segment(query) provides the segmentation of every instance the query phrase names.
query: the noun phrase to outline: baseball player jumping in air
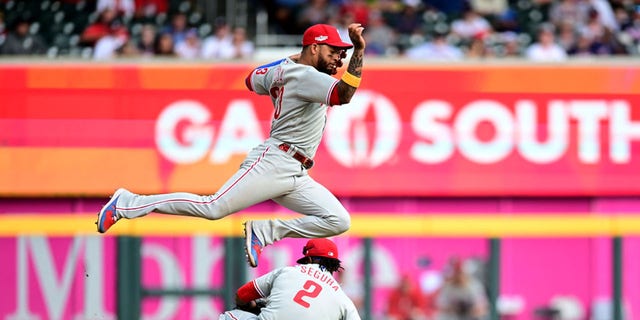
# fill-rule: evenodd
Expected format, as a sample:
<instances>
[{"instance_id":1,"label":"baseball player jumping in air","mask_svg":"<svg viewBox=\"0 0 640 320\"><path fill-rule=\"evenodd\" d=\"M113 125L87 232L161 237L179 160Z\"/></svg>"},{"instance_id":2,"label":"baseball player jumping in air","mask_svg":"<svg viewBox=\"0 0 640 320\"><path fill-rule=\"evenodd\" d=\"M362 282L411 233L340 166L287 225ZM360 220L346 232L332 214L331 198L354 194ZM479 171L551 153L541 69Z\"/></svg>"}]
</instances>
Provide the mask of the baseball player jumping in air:
<instances>
[{"instance_id":1,"label":"baseball player jumping in air","mask_svg":"<svg viewBox=\"0 0 640 320\"><path fill-rule=\"evenodd\" d=\"M329 239L321 238L309 240L303 249L303 257L298 260L296 265L276 269L247 283L237 290L236 299L237 308L220 315L219 320L243 320L264 319L293 320L307 319L328 320L360 320L359 314L354 304L343 291L338 282L333 278L333 273L342 269L336 245Z\"/></svg>"},{"instance_id":2,"label":"baseball player jumping in air","mask_svg":"<svg viewBox=\"0 0 640 320\"><path fill-rule=\"evenodd\" d=\"M250 151L238 170L215 194L204 196L183 192L153 195L137 195L123 188L118 189L100 211L96 222L98 231L103 234L121 218L131 219L141 217L153 212L168 214L200 217L212 220L220 219L253 205L271 199L282 206L305 215L299 218L290 220L277 219L245 221L245 249L249 264L253 267L257 267L262 248L286 237L299 238L320 238L338 235L348 230L350 226L350 214L332 193L309 176L307 172L314 164L313 158L321 141L326 120L327 109L331 106L349 103L360 83L365 45L362 24L354 23L348 27L351 44L343 42L334 26L322 24L311 26L304 33L302 41L303 47L301 53L255 68L246 79L248 89L258 94L270 96L274 109L269 138ZM346 70L339 81L333 76L341 66L348 48L354 49Z\"/></svg>"}]
</instances>

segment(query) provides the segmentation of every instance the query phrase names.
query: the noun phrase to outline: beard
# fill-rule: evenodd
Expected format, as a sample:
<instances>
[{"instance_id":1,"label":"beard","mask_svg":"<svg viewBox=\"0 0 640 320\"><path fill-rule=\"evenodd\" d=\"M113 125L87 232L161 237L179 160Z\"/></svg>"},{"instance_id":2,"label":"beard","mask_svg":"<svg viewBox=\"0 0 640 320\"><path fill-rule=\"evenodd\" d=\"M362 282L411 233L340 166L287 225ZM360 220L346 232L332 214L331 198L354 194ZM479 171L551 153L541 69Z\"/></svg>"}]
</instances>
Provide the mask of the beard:
<instances>
[{"instance_id":1,"label":"beard","mask_svg":"<svg viewBox=\"0 0 640 320\"><path fill-rule=\"evenodd\" d=\"M324 60L319 59L317 64L316 69L321 72L325 73L329 75L333 75L337 73L337 69L335 65L335 64L328 63Z\"/></svg>"}]
</instances>

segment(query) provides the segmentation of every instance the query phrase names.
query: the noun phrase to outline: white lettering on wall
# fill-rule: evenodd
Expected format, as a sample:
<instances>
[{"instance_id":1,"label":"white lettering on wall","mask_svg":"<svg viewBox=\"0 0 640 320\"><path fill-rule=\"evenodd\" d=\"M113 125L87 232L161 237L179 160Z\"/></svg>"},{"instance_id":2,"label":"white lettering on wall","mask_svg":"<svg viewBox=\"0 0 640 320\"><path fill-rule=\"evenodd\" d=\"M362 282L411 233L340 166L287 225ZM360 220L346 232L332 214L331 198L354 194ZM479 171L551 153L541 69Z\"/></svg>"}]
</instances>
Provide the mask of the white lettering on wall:
<instances>
[{"instance_id":1,"label":"white lettering on wall","mask_svg":"<svg viewBox=\"0 0 640 320\"><path fill-rule=\"evenodd\" d=\"M194 101L182 100L173 103L163 110L159 116L156 125L156 143L161 154L169 160L178 163L193 163L202 159L211 148L213 137L213 130L212 126L208 124L211 116L207 108L199 102ZM177 132L179 124L184 124L186 127L180 134Z\"/></svg>"},{"instance_id":2,"label":"white lettering on wall","mask_svg":"<svg viewBox=\"0 0 640 320\"><path fill-rule=\"evenodd\" d=\"M631 119L630 104L622 100L551 100L544 105L525 99L514 101L512 106L496 100L473 100L461 106L454 106L444 100L426 100L418 103L408 119L401 119L397 107L383 95L373 91L363 91L356 94L350 104L328 112L324 143L329 154L337 162L346 167L376 167L394 160L401 142L409 144L408 156L419 163L430 164L444 163L457 155L477 164L496 164L515 154L534 164L548 164L569 156L576 157L580 163L589 164L600 163L605 156L614 163L628 163L631 159L631 143L640 140L640 121ZM185 164L201 161L208 156L211 163L225 163L235 154L245 154L264 140L267 134L256 114L254 105L248 100L238 99L230 102L220 123L213 124L210 110L200 102L185 100L172 103L160 113L156 127L156 142L160 153L169 161ZM214 137L214 126L218 128L217 137ZM408 121L410 125L403 129L403 124Z\"/></svg>"},{"instance_id":3,"label":"white lettering on wall","mask_svg":"<svg viewBox=\"0 0 640 320\"><path fill-rule=\"evenodd\" d=\"M11 320L40 319L40 317L30 310L29 300L32 295L29 291L30 286L29 271L29 257L31 257L38 287L41 291L46 308L46 319L63 319L65 308L69 307L70 293L73 282L73 277L79 272L84 272L87 276L83 280L85 295L84 313L73 317L79 319L87 319L99 314L104 319L112 319L113 315L108 314L104 309L103 267L104 262L100 253L103 252L102 241L96 237L74 237L64 263L60 269L56 266L51 248L46 237L42 236L23 237L17 237L17 254L16 269L18 273L16 279L17 304L15 312L6 318ZM84 265L87 270L79 270L78 265ZM84 260L81 254L84 247Z\"/></svg>"},{"instance_id":4,"label":"white lettering on wall","mask_svg":"<svg viewBox=\"0 0 640 320\"><path fill-rule=\"evenodd\" d=\"M411 127L418 137L425 139L427 141L416 141L412 146L410 150L410 156L420 162L429 164L438 163L445 161L451 157L455 150L454 140L450 126L442 122L451 118L453 109L448 102L437 100L429 100L418 105L414 111L411 121Z\"/></svg>"},{"instance_id":5,"label":"white lettering on wall","mask_svg":"<svg viewBox=\"0 0 640 320\"><path fill-rule=\"evenodd\" d=\"M548 119L546 128L540 127L539 118L542 116L538 114L536 106L532 101L526 100L521 100L516 103L516 118L518 152L524 158L532 162L541 164L548 163L558 160L566 153L569 142L568 136L569 132L568 112L562 103L554 101L549 104ZM546 139L540 142L539 135L541 131L546 132Z\"/></svg>"},{"instance_id":6,"label":"white lettering on wall","mask_svg":"<svg viewBox=\"0 0 640 320\"><path fill-rule=\"evenodd\" d=\"M631 159L630 145L632 140L640 141L640 121L631 121L630 111L631 107L626 101L616 100L611 103L610 116L610 123L609 125L610 131L609 135L610 139L610 157L614 163L628 163Z\"/></svg>"},{"instance_id":7,"label":"white lettering on wall","mask_svg":"<svg viewBox=\"0 0 640 320\"><path fill-rule=\"evenodd\" d=\"M514 122L512 116L506 108L498 102L487 100L479 100L469 104L459 112L454 124L455 131L460 153L468 159L481 164L495 163L502 160L509 155L513 146L514 126ZM482 122L489 123L493 128L495 133L490 141L481 141L477 134L477 128Z\"/></svg>"},{"instance_id":8,"label":"white lettering on wall","mask_svg":"<svg viewBox=\"0 0 640 320\"><path fill-rule=\"evenodd\" d=\"M570 109L570 113L573 118L577 120L578 126L578 140L577 142L579 159L584 163L590 164L599 162L600 158L600 131L601 123L607 116L607 103L603 100L576 100L567 102Z\"/></svg>"},{"instance_id":9,"label":"white lettering on wall","mask_svg":"<svg viewBox=\"0 0 640 320\"><path fill-rule=\"evenodd\" d=\"M255 113L254 108L250 101L244 100L235 100L230 103L218 130L218 136L214 146L214 127L211 121L212 116L207 107L197 101L181 100L168 105L160 114L156 124L156 144L161 154L170 161L182 164L188 164L202 161L210 151L210 159L212 163L226 163L233 154L245 154L265 139L260 122Z\"/></svg>"},{"instance_id":10,"label":"white lettering on wall","mask_svg":"<svg viewBox=\"0 0 640 320\"><path fill-rule=\"evenodd\" d=\"M264 141L264 137L260 123L250 101L242 100L235 100L230 103L220 127L216 145L211 154L211 159L213 163L226 163L233 154L245 154L255 146Z\"/></svg>"},{"instance_id":11,"label":"white lettering on wall","mask_svg":"<svg viewBox=\"0 0 640 320\"><path fill-rule=\"evenodd\" d=\"M211 275L217 272L224 273L224 269L217 270L212 267L222 260L225 254L224 249L220 245L216 246L211 246L211 238L207 236L194 236L192 239L192 251L191 255L192 267L193 287L197 289L207 289L212 287L211 279ZM193 310L192 314L194 319L215 319L221 312L214 306L212 297L206 296L196 296L192 306Z\"/></svg>"},{"instance_id":12,"label":"white lettering on wall","mask_svg":"<svg viewBox=\"0 0 640 320\"><path fill-rule=\"evenodd\" d=\"M156 263L160 276L160 287L174 289L185 288L186 282L184 272L181 268L177 259L173 253L167 247L155 244L146 244L142 246L142 255L143 259L150 259ZM143 317L144 320L169 319L173 318L179 310L180 302L181 297L168 296L158 299L158 306L155 314L145 314Z\"/></svg>"}]
</instances>

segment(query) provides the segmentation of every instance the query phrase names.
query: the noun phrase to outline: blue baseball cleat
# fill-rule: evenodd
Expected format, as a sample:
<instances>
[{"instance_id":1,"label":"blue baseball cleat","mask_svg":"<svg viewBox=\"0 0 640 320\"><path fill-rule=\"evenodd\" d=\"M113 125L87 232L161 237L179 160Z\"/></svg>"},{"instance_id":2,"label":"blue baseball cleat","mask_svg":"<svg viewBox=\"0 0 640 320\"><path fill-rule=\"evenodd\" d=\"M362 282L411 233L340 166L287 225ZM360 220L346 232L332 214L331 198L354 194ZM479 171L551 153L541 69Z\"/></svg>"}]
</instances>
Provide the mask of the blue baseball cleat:
<instances>
[{"instance_id":1,"label":"blue baseball cleat","mask_svg":"<svg viewBox=\"0 0 640 320\"><path fill-rule=\"evenodd\" d=\"M97 226L97 232L104 233L120 219L120 216L116 212L116 204L119 197L121 193L125 191L125 189L121 188L116 190L109 201L106 203L100 211L96 222Z\"/></svg>"},{"instance_id":2,"label":"blue baseball cleat","mask_svg":"<svg viewBox=\"0 0 640 320\"><path fill-rule=\"evenodd\" d=\"M252 228L252 221L246 221L245 224L245 250L247 257L249 265L254 268L258 266L259 259L263 246L261 242L253 231Z\"/></svg>"}]
</instances>

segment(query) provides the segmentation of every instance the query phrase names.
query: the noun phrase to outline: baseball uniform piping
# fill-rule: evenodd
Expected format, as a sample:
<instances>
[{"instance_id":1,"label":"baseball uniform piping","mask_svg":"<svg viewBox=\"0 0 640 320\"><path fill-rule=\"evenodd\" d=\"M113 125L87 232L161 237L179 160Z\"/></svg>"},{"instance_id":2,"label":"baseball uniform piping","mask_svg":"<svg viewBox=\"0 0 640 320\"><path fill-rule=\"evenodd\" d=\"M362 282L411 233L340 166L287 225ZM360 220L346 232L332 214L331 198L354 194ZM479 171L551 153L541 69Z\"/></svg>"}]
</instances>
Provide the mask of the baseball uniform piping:
<instances>
[{"instance_id":1,"label":"baseball uniform piping","mask_svg":"<svg viewBox=\"0 0 640 320\"><path fill-rule=\"evenodd\" d=\"M264 292L260 289L255 281L252 281L253 284L255 289L258 293L260 296L264 298L265 296Z\"/></svg>"},{"instance_id":2,"label":"baseball uniform piping","mask_svg":"<svg viewBox=\"0 0 640 320\"><path fill-rule=\"evenodd\" d=\"M253 87L252 78L255 71L254 69L246 78L245 80L245 84L248 89L249 90L253 92L254 91Z\"/></svg>"},{"instance_id":3,"label":"baseball uniform piping","mask_svg":"<svg viewBox=\"0 0 640 320\"><path fill-rule=\"evenodd\" d=\"M216 201L225 194L231 189L251 171L264 157L267 152L269 151L270 147L267 147L260 157L254 161L248 170L235 181L226 189L219 194L218 196L211 200L202 202L198 201L194 201L186 199L177 199L165 200L152 203L137 207L122 208L118 207L115 209L119 210L124 211L138 210L164 203L179 202L183 202L192 203L200 205L204 204L207 205L211 203Z\"/></svg>"}]
</instances>

